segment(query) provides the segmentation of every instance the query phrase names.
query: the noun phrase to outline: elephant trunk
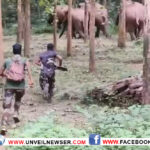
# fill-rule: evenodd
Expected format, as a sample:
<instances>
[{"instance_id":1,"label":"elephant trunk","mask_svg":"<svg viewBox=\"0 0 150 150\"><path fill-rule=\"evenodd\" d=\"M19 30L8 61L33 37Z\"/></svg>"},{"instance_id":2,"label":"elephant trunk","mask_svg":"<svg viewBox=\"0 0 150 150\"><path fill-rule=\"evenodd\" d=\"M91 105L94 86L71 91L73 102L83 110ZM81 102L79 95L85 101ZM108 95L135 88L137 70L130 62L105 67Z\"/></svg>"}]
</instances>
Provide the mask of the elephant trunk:
<instances>
[{"instance_id":1,"label":"elephant trunk","mask_svg":"<svg viewBox=\"0 0 150 150\"><path fill-rule=\"evenodd\" d=\"M118 13L115 24L117 27L119 24L119 15Z\"/></svg>"}]
</instances>

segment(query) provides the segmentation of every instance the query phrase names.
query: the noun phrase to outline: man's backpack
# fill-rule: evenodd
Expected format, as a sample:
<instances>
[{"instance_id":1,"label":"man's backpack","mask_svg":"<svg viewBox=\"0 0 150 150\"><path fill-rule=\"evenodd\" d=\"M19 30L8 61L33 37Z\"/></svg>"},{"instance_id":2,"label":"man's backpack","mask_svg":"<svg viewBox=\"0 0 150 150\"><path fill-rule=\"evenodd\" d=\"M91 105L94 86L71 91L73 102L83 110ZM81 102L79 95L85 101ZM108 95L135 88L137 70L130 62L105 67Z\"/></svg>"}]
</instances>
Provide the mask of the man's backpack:
<instances>
[{"instance_id":1,"label":"man's backpack","mask_svg":"<svg viewBox=\"0 0 150 150\"><path fill-rule=\"evenodd\" d=\"M8 80L17 81L15 82L23 81L25 78L25 64L23 62L15 60L12 60L12 62L9 67L10 68L6 69L5 73L4 73L7 79Z\"/></svg>"}]
</instances>

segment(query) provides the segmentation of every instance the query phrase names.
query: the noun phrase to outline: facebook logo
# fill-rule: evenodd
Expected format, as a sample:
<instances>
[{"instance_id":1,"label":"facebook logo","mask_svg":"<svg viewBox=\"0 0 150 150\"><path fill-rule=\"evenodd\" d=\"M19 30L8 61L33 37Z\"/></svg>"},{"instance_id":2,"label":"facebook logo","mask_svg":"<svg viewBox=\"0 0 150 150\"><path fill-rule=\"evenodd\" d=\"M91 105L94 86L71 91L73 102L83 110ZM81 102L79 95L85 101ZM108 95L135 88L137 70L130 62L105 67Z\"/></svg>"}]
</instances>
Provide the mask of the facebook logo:
<instances>
[{"instance_id":1,"label":"facebook logo","mask_svg":"<svg viewBox=\"0 0 150 150\"><path fill-rule=\"evenodd\" d=\"M100 145L100 135L96 134L91 134L89 137L89 144L92 145Z\"/></svg>"}]
</instances>

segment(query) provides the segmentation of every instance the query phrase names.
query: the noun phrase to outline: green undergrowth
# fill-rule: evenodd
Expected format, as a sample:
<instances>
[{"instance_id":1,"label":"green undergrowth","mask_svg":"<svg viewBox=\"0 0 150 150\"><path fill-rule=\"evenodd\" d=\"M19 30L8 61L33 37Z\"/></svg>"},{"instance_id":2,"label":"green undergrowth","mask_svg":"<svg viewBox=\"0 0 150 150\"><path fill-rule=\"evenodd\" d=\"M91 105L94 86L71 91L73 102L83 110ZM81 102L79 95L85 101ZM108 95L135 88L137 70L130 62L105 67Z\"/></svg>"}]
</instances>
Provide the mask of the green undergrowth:
<instances>
[{"instance_id":1,"label":"green undergrowth","mask_svg":"<svg viewBox=\"0 0 150 150\"><path fill-rule=\"evenodd\" d=\"M90 131L88 131L84 129L70 128L68 125L64 124L59 124L55 119L52 114L45 117L39 119L38 121L31 123L26 124L25 126L10 133L12 138L16 137L23 138L88 138L89 134ZM81 149L89 150L92 148L88 146L82 147L84 146L59 146L49 147L45 146L33 147L29 147L25 146L23 147L10 147L10 149L15 150L38 150L36 149L43 150L83 150ZM100 147L95 147L94 150L98 150L99 148Z\"/></svg>"},{"instance_id":2,"label":"green undergrowth","mask_svg":"<svg viewBox=\"0 0 150 150\"><path fill-rule=\"evenodd\" d=\"M81 137L85 137L87 136L87 132L83 129L83 130L81 129L69 128L69 126L61 124L60 125L57 121L57 118L53 117L54 115L55 114L50 114L48 115L40 118L35 122L28 123L23 127L21 128L11 132L12 135L15 135L15 137L27 138L31 137L32 138L54 138L52 137L61 138L66 138Z\"/></svg>"},{"instance_id":3,"label":"green undergrowth","mask_svg":"<svg viewBox=\"0 0 150 150\"><path fill-rule=\"evenodd\" d=\"M33 26L32 31L34 34L38 34L49 33L53 33L53 27L45 23L46 24L38 24Z\"/></svg>"},{"instance_id":4,"label":"green undergrowth","mask_svg":"<svg viewBox=\"0 0 150 150\"><path fill-rule=\"evenodd\" d=\"M32 26L31 30L33 34L38 34L49 33L53 33L53 27L52 26L47 24L48 23L42 23L40 24L36 24L32 25ZM16 35L17 33L17 24L10 24L5 28L4 29L4 34L5 36Z\"/></svg>"},{"instance_id":5,"label":"green undergrowth","mask_svg":"<svg viewBox=\"0 0 150 150\"><path fill-rule=\"evenodd\" d=\"M78 138L88 138L89 134L92 133L96 133L101 135L101 137L110 138L149 138L150 134L150 119L149 115L150 111L150 106L142 106L136 105L132 106L127 109L122 109L118 107L116 107L112 109L108 107L99 107L96 105L91 105L90 107L80 106L76 106L76 109L80 112L86 117L88 118L89 123L89 127L81 129L75 128L71 128L67 125L58 123L54 117L53 118L53 114L47 116L39 119L38 121L26 124L25 126L19 129L12 132L11 133L11 137L36 138L55 138L73 138L71 137ZM37 148L40 150L67 150L65 149L72 150L100 150L98 149L107 150L146 150L149 148L145 146L95 146L59 146L51 147L41 146L39 147L12 147L9 149L22 150L29 150L27 149L36 150Z\"/></svg>"},{"instance_id":6,"label":"green undergrowth","mask_svg":"<svg viewBox=\"0 0 150 150\"><path fill-rule=\"evenodd\" d=\"M99 107L96 105L91 105L88 109L86 108L77 107L77 110L83 113L88 119L91 124L94 133L97 133L101 135L101 137L110 138L149 138L150 136L150 116L149 118L150 111L150 107L148 104L147 106L135 105L132 106L127 109L123 109L118 107L112 108L106 107L108 106L103 107ZM121 146L116 146L114 147L103 147L104 149L109 150L135 150L133 149L140 150L147 150L148 148L149 147L143 146L139 146L141 147L135 146L125 146L127 147Z\"/></svg>"}]
</instances>

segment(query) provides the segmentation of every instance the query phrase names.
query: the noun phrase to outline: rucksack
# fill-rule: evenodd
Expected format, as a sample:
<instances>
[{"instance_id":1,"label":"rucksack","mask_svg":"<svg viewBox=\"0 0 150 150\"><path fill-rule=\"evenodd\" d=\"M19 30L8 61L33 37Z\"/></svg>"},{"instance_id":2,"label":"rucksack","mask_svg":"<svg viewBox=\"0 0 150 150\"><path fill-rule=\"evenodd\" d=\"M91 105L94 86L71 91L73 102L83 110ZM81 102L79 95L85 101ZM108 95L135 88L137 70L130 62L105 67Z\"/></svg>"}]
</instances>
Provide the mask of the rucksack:
<instances>
[{"instance_id":1,"label":"rucksack","mask_svg":"<svg viewBox=\"0 0 150 150\"><path fill-rule=\"evenodd\" d=\"M25 68L25 64L23 62L15 60L12 60L12 62L9 67L10 68L7 68L5 72L5 77L6 75L7 80L10 80L18 82L24 80L25 78L25 73L24 72Z\"/></svg>"}]
</instances>

